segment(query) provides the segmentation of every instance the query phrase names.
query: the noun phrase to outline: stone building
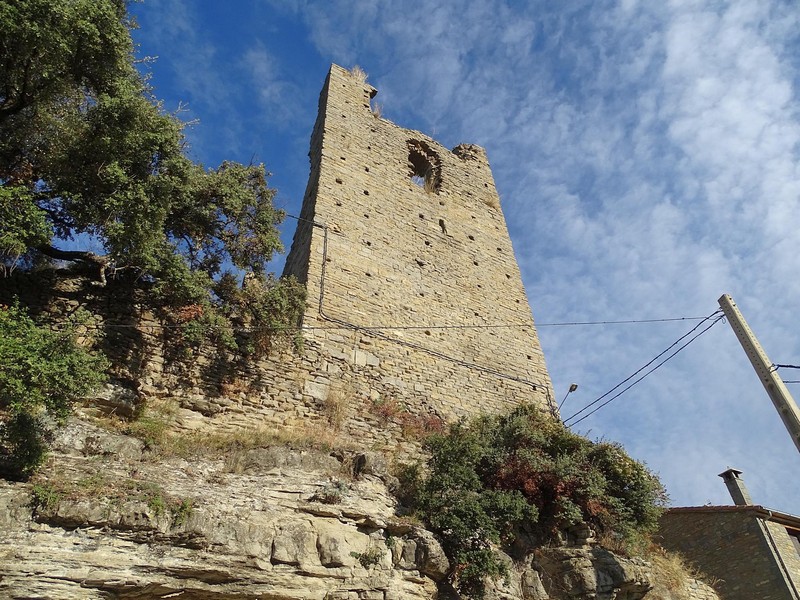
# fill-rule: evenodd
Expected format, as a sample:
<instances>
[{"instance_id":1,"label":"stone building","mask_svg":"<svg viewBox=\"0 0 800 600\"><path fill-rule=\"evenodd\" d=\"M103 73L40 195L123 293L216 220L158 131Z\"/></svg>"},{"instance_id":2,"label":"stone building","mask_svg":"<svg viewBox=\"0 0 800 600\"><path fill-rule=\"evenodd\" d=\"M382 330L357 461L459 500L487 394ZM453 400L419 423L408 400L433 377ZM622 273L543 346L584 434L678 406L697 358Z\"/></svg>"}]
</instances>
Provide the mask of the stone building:
<instances>
[{"instance_id":1,"label":"stone building","mask_svg":"<svg viewBox=\"0 0 800 600\"><path fill-rule=\"evenodd\" d=\"M669 550L677 551L702 572L718 580L716 587L724 600L798 600L800 596L800 517L784 513L753 504L741 478L741 471L729 469L720 475L725 480L735 504L731 506L682 507L670 509L662 518L659 531L661 544Z\"/></svg>"},{"instance_id":2,"label":"stone building","mask_svg":"<svg viewBox=\"0 0 800 600\"><path fill-rule=\"evenodd\" d=\"M424 134L397 126L373 112L370 102L377 92L361 74L332 65L323 89L310 149L311 172L298 225L285 271L308 285L308 304L303 323L307 340L318 343L322 353L340 357L378 373L393 395L451 418L482 411L496 411L528 400L555 412L550 380L484 149L467 143L449 150Z\"/></svg>"}]
</instances>

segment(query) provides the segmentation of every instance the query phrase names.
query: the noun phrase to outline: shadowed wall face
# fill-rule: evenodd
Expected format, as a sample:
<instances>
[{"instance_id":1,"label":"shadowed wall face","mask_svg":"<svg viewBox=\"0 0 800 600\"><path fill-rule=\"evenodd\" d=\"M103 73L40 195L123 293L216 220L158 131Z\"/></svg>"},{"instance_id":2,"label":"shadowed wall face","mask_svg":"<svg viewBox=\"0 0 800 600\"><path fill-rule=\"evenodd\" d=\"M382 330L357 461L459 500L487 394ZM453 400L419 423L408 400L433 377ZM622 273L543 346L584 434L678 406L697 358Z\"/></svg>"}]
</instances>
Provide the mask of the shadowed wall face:
<instances>
[{"instance_id":1,"label":"shadowed wall face","mask_svg":"<svg viewBox=\"0 0 800 600\"><path fill-rule=\"evenodd\" d=\"M778 523L766 521L747 507L711 507L692 509L673 509L663 515L659 529L659 542L668 550L678 552L703 573L717 579L719 583L714 586L725 600L796 600L791 588L800 582L800 558L785 528ZM752 508L764 511L761 507Z\"/></svg>"},{"instance_id":2,"label":"shadowed wall face","mask_svg":"<svg viewBox=\"0 0 800 600\"><path fill-rule=\"evenodd\" d=\"M306 333L334 352L347 354L367 366L384 370L386 376L432 398L432 407L446 416L463 416L481 410L496 411L527 400L548 409L552 401L551 384L484 149L466 143L449 150L419 132L404 129L375 115L369 105L376 91L362 79L334 64L321 95L319 115L311 141L311 173L299 225L285 269L307 283L309 301L303 325L326 328L341 326L342 330L318 329Z\"/></svg>"}]
</instances>

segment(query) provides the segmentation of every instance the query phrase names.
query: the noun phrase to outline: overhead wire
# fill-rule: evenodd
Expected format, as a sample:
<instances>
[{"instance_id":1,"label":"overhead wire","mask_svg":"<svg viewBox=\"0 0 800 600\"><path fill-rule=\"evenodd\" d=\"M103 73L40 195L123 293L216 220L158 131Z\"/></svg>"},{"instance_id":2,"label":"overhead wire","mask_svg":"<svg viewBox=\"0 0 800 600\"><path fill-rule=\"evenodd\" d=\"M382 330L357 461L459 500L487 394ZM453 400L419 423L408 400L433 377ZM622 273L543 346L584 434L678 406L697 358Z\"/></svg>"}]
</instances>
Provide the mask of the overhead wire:
<instances>
[{"instance_id":1,"label":"overhead wire","mask_svg":"<svg viewBox=\"0 0 800 600\"><path fill-rule=\"evenodd\" d=\"M564 420L564 424L570 426L578 424L623 394L671 359L724 318L722 310L718 309L706 317L702 321L639 369L579 411ZM586 411L597 404L658 360L696 331L706 322L712 318L714 319L710 324L692 337L671 354L647 371L640 377L588 413ZM581 418L573 421L577 416L584 414Z\"/></svg>"},{"instance_id":2,"label":"overhead wire","mask_svg":"<svg viewBox=\"0 0 800 600\"><path fill-rule=\"evenodd\" d=\"M385 330L437 330L460 329L526 328L531 329L547 326L568 326L630 324L693 320L701 320L705 317L680 317L676 318L636 320L584 322L545 323L543 324L533 323L529 324L519 323L467 324L421 325L358 325L359 329L380 331ZM240 332L271 331L292 331L339 330L352 329L352 327L341 325L326 325L320 326L298 325L296 326L238 326L231 328L235 331ZM175 324L153 323L147 324L109 323L105 322L101 325L81 324L85 327L104 328L143 328L160 329L181 328L183 324Z\"/></svg>"}]
</instances>

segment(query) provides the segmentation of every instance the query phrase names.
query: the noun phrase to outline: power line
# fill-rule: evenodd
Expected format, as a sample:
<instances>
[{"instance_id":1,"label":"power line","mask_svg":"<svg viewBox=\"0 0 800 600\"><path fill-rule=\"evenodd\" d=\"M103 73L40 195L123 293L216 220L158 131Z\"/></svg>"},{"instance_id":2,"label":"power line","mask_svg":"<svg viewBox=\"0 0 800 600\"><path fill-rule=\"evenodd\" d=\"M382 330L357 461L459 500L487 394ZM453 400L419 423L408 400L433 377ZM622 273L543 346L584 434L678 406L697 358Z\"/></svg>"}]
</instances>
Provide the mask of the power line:
<instances>
[{"instance_id":1,"label":"power line","mask_svg":"<svg viewBox=\"0 0 800 600\"><path fill-rule=\"evenodd\" d=\"M772 365L776 368L774 369L785 368L796 369L800 369L800 366L796 365L780 364L774 364Z\"/></svg>"},{"instance_id":2,"label":"power line","mask_svg":"<svg viewBox=\"0 0 800 600\"><path fill-rule=\"evenodd\" d=\"M637 324L680 321L702 321L707 317L675 317L673 318L641 319L637 320L619 320L597 321L571 322L537 323L535 327L560 326L571 326L594 325L621 324Z\"/></svg>"},{"instance_id":3,"label":"power line","mask_svg":"<svg viewBox=\"0 0 800 600\"><path fill-rule=\"evenodd\" d=\"M584 322L573 322L534 324L515 323L469 324L421 325L357 325L358 329L370 331L415 330L484 329L514 328L531 329L547 326L600 325L662 322L692 320L703 320L705 317L679 317L677 318L638 320ZM320 326L298 325L296 326L240 326L232 327L233 331L241 332L274 331L278 332L289 331L343 330L352 329L353 325L328 325ZM184 324L169 324L161 323L141 324L119 323L105 323L101 324L82 324L83 327L120 329L133 328L165 329L180 328Z\"/></svg>"},{"instance_id":4,"label":"power line","mask_svg":"<svg viewBox=\"0 0 800 600\"><path fill-rule=\"evenodd\" d=\"M663 351L635 372L579 411L563 421L565 425L576 425L590 416L620 396L653 372L662 366L717 323L724 318L721 314L721 308L705 318L688 332L679 338ZM686 338L690 336L707 321L717 315L719 315L707 326L659 363L647 371L641 376L616 394L576 421L569 423L576 417L584 413L591 407L598 403L620 387L642 372Z\"/></svg>"}]
</instances>

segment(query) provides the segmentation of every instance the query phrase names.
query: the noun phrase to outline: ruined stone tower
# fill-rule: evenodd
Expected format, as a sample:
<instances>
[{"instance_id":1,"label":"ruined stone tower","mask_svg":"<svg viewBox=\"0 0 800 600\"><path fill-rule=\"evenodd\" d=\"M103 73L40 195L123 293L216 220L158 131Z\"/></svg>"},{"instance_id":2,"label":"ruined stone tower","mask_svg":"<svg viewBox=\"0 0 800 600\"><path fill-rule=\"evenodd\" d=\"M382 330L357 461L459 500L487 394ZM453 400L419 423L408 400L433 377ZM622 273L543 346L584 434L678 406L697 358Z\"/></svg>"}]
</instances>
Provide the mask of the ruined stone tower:
<instances>
[{"instance_id":1,"label":"ruined stone tower","mask_svg":"<svg viewBox=\"0 0 800 600\"><path fill-rule=\"evenodd\" d=\"M299 222L285 270L307 284L308 302L303 324L307 341L323 356L346 361L362 376L374 398L391 397L413 410L433 412L449 418L505 409L521 402L533 402L553 412L552 388L484 149L465 143L450 151L425 135L400 127L374 114L369 105L377 91L360 76L333 64L322 91L310 151L311 172Z\"/></svg>"}]
</instances>

